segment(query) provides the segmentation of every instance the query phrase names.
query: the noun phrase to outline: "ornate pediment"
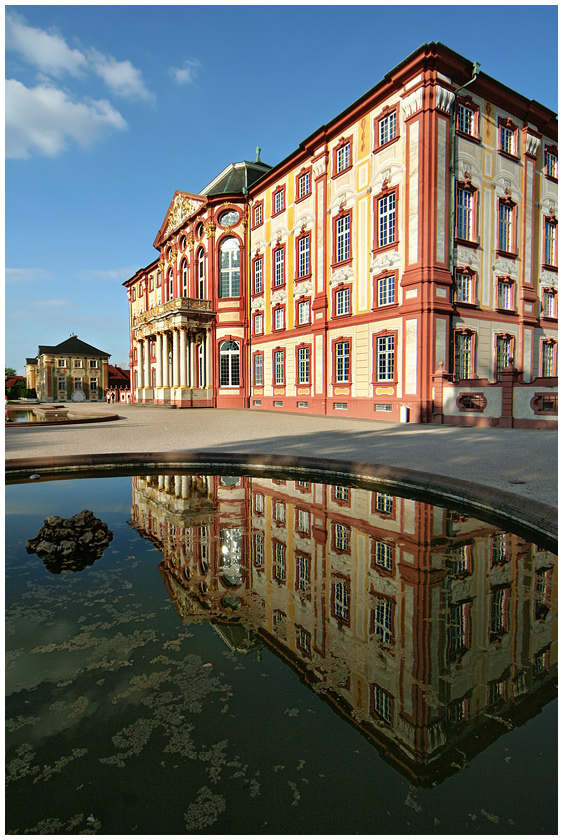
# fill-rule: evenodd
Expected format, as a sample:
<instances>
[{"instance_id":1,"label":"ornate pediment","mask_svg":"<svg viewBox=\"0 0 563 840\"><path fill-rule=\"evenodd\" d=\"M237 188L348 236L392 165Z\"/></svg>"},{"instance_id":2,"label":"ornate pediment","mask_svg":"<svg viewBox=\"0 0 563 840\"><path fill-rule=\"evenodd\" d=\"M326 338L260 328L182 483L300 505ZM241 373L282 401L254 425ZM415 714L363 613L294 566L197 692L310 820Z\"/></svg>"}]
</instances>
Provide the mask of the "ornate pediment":
<instances>
[{"instance_id":1,"label":"ornate pediment","mask_svg":"<svg viewBox=\"0 0 563 840\"><path fill-rule=\"evenodd\" d=\"M369 269L371 274L376 274L388 270L392 270L397 268L400 266L401 260L400 254L396 251L388 251L382 253L373 260Z\"/></svg>"},{"instance_id":2,"label":"ornate pediment","mask_svg":"<svg viewBox=\"0 0 563 840\"><path fill-rule=\"evenodd\" d=\"M163 224L157 238L157 243L167 237L183 223L194 213L206 203L205 199L190 194L177 191L174 196Z\"/></svg>"}]
</instances>

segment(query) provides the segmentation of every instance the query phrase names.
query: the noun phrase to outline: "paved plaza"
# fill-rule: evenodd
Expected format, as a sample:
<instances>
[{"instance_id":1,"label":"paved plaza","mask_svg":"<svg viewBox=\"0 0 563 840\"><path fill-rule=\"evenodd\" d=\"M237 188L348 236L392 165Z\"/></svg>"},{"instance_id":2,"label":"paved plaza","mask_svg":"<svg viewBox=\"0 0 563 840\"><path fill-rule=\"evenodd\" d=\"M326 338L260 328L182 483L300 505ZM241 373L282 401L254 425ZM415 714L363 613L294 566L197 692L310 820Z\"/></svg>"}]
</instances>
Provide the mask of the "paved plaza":
<instances>
[{"instance_id":1,"label":"paved plaza","mask_svg":"<svg viewBox=\"0 0 563 840\"><path fill-rule=\"evenodd\" d=\"M248 410L204 409L174 409L165 406L68 404L69 408L94 416L110 411L119 415L118 421L42 427L38 424L6 429L5 450L7 469L23 465L32 472L34 464L64 462L84 463L86 456L109 456L106 460L118 462L124 454L159 453L211 453L219 458L261 456L270 461L280 457L286 463L305 458L321 467L328 463L358 463L417 472L425 481L444 480L459 487L474 485L486 486L491 492L491 502L510 496L523 511L535 508L557 522L557 435L556 431L419 425Z\"/></svg>"}]
</instances>

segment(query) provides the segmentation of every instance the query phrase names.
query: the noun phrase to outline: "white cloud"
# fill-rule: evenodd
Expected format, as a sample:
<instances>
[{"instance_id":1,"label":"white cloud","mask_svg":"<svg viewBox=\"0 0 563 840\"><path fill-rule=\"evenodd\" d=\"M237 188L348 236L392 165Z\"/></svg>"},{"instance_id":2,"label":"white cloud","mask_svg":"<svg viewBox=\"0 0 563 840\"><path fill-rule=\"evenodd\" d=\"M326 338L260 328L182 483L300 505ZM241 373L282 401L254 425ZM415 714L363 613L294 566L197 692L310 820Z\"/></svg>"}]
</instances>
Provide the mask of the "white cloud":
<instances>
[{"instance_id":1,"label":"white cloud","mask_svg":"<svg viewBox=\"0 0 563 840\"><path fill-rule=\"evenodd\" d=\"M46 85L28 88L15 79L6 80L5 116L6 136L6 157L11 158L28 158L34 153L49 156L55 156L68 146L69 141L75 141L87 148L103 136L108 129L123 130L128 126L119 112L106 100L93 100L75 104L62 90Z\"/></svg>"},{"instance_id":2,"label":"white cloud","mask_svg":"<svg viewBox=\"0 0 563 840\"><path fill-rule=\"evenodd\" d=\"M181 85L194 83L197 72L201 67L200 62L196 59L192 60L185 60L181 68L170 68L170 73L177 83Z\"/></svg>"},{"instance_id":3,"label":"white cloud","mask_svg":"<svg viewBox=\"0 0 563 840\"><path fill-rule=\"evenodd\" d=\"M141 71L137 69L128 61L118 61L111 56L105 56L95 50L91 50L90 55L93 69L104 81L107 86L114 94L128 99L151 100L154 98L144 84Z\"/></svg>"},{"instance_id":4,"label":"white cloud","mask_svg":"<svg viewBox=\"0 0 563 840\"><path fill-rule=\"evenodd\" d=\"M36 299L28 300L28 305L35 308L43 310L44 308L57 309L65 308L67 310L72 304L71 300L67 299L62 299L51 298L42 300Z\"/></svg>"},{"instance_id":5,"label":"white cloud","mask_svg":"<svg viewBox=\"0 0 563 840\"><path fill-rule=\"evenodd\" d=\"M132 277L141 266L137 265L138 266L103 270L82 270L76 273L76 277L80 280L92 282L100 281L118 282L122 283Z\"/></svg>"},{"instance_id":6,"label":"white cloud","mask_svg":"<svg viewBox=\"0 0 563 840\"><path fill-rule=\"evenodd\" d=\"M55 279L55 273L41 268L5 268L5 280L7 284L15 284L20 285L32 283L52 283Z\"/></svg>"},{"instance_id":7,"label":"white cloud","mask_svg":"<svg viewBox=\"0 0 563 840\"><path fill-rule=\"evenodd\" d=\"M22 17L15 13L8 13L6 17L5 36L7 50L17 52L30 64L38 67L41 71L59 77L64 71L77 76L86 67L87 59L80 50L69 48L63 37L54 30L48 32L27 25Z\"/></svg>"}]
</instances>

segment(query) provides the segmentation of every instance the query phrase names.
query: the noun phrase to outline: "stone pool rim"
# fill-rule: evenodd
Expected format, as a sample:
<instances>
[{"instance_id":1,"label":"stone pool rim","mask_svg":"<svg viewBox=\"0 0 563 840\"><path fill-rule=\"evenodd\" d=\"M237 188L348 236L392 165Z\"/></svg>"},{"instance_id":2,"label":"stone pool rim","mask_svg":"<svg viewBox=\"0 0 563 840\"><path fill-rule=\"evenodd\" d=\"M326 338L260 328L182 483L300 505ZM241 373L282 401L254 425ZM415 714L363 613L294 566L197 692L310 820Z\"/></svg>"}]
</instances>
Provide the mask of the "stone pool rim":
<instances>
[{"instance_id":1,"label":"stone pool rim","mask_svg":"<svg viewBox=\"0 0 563 840\"><path fill-rule=\"evenodd\" d=\"M147 468L153 472L160 469L166 472L203 470L207 473L224 474L231 470L256 476L278 472L296 480L307 474L313 480L329 483L356 484L393 490L399 495L408 495L440 505L466 509L477 516L512 526L548 541L551 550L557 551L558 527L558 508L506 490L456 478L396 466L325 458L319 464L319 458L292 455L221 453L210 451L169 451L160 452L64 455L9 459L5 461L6 483L23 483L33 474L48 480L65 478L102 476L111 473L118 475L135 475Z\"/></svg>"}]
</instances>

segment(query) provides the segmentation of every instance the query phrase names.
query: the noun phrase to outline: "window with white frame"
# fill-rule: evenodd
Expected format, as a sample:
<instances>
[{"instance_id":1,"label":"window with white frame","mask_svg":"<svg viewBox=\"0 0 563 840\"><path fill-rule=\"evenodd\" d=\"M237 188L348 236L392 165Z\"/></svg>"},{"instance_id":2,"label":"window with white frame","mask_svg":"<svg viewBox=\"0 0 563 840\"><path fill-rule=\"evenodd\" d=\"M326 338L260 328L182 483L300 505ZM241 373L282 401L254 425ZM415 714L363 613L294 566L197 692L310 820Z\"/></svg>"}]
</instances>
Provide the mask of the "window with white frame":
<instances>
[{"instance_id":1,"label":"window with white frame","mask_svg":"<svg viewBox=\"0 0 563 840\"><path fill-rule=\"evenodd\" d=\"M254 357L254 382L255 386L263 386L263 358L262 354L255 354Z\"/></svg>"},{"instance_id":2,"label":"window with white frame","mask_svg":"<svg viewBox=\"0 0 563 840\"><path fill-rule=\"evenodd\" d=\"M543 291L542 302L542 316L550 318L556 318L556 294L554 290L550 289L546 289Z\"/></svg>"},{"instance_id":3,"label":"window with white frame","mask_svg":"<svg viewBox=\"0 0 563 840\"><path fill-rule=\"evenodd\" d=\"M90 378L89 384L89 388L91 392L97 392L98 386L98 382L97 378Z\"/></svg>"},{"instance_id":4,"label":"window with white frame","mask_svg":"<svg viewBox=\"0 0 563 840\"><path fill-rule=\"evenodd\" d=\"M168 274L168 298L169 300L173 299L174 295L174 280L173 271L171 268Z\"/></svg>"},{"instance_id":5,"label":"window with white frame","mask_svg":"<svg viewBox=\"0 0 563 840\"><path fill-rule=\"evenodd\" d=\"M346 288L338 289L335 294L336 314L338 316L348 314L350 310L350 290L347 286Z\"/></svg>"},{"instance_id":6,"label":"window with white frame","mask_svg":"<svg viewBox=\"0 0 563 840\"><path fill-rule=\"evenodd\" d=\"M378 242L379 246L384 246L395 242L396 238L396 202L395 193L393 192L378 199Z\"/></svg>"},{"instance_id":7,"label":"window with white frame","mask_svg":"<svg viewBox=\"0 0 563 840\"><path fill-rule=\"evenodd\" d=\"M375 542L374 558L376 566L387 571L392 571L393 567L393 557L394 549L393 545L380 541Z\"/></svg>"},{"instance_id":8,"label":"window with white frame","mask_svg":"<svg viewBox=\"0 0 563 840\"><path fill-rule=\"evenodd\" d=\"M310 588L310 557L303 555L297 555L297 590L301 592L307 592Z\"/></svg>"},{"instance_id":9,"label":"window with white frame","mask_svg":"<svg viewBox=\"0 0 563 840\"><path fill-rule=\"evenodd\" d=\"M297 320L299 325L308 324L310 321L310 302L307 298L306 300L301 300L298 302L297 311L298 316Z\"/></svg>"},{"instance_id":10,"label":"window with white frame","mask_svg":"<svg viewBox=\"0 0 563 840\"><path fill-rule=\"evenodd\" d=\"M377 377L378 381L390 381L394 379L395 371L395 335L389 335L376 338L376 363Z\"/></svg>"},{"instance_id":11,"label":"window with white frame","mask_svg":"<svg viewBox=\"0 0 563 840\"><path fill-rule=\"evenodd\" d=\"M347 341L344 341L335 343L335 382L348 382L349 378L350 348L350 343Z\"/></svg>"},{"instance_id":12,"label":"window with white frame","mask_svg":"<svg viewBox=\"0 0 563 840\"><path fill-rule=\"evenodd\" d=\"M83 363L81 359L75 359L73 363L73 367L76 368L81 368L83 367Z\"/></svg>"},{"instance_id":13,"label":"window with white frame","mask_svg":"<svg viewBox=\"0 0 563 840\"><path fill-rule=\"evenodd\" d=\"M515 143L516 138L515 135L515 130L512 126L501 124L499 134L499 146L501 151L507 154L514 155L516 154Z\"/></svg>"},{"instance_id":14,"label":"window with white frame","mask_svg":"<svg viewBox=\"0 0 563 840\"><path fill-rule=\"evenodd\" d=\"M303 627L297 627L296 630L296 639L297 645L305 654L310 654L311 634L307 632Z\"/></svg>"},{"instance_id":15,"label":"window with white frame","mask_svg":"<svg viewBox=\"0 0 563 840\"><path fill-rule=\"evenodd\" d=\"M274 578L279 581L284 581L286 577L286 548L284 544L275 541L274 546Z\"/></svg>"},{"instance_id":16,"label":"window with white frame","mask_svg":"<svg viewBox=\"0 0 563 840\"><path fill-rule=\"evenodd\" d=\"M254 552L254 564L256 568L261 568L264 564L264 535L258 532L254 534L253 544Z\"/></svg>"},{"instance_id":17,"label":"window with white frame","mask_svg":"<svg viewBox=\"0 0 563 840\"><path fill-rule=\"evenodd\" d=\"M448 635L448 652L450 656L465 651L468 640L468 616L466 604L453 604L449 610Z\"/></svg>"},{"instance_id":18,"label":"window with white frame","mask_svg":"<svg viewBox=\"0 0 563 840\"><path fill-rule=\"evenodd\" d=\"M512 283L506 279L500 278L497 283L497 308L503 310L508 310L512 309Z\"/></svg>"},{"instance_id":19,"label":"window with white frame","mask_svg":"<svg viewBox=\"0 0 563 840\"><path fill-rule=\"evenodd\" d=\"M64 359L57 359L57 368L62 368L66 367L66 360Z\"/></svg>"},{"instance_id":20,"label":"window with white frame","mask_svg":"<svg viewBox=\"0 0 563 840\"><path fill-rule=\"evenodd\" d=\"M496 343L496 373L497 377L500 377L502 373L508 366L513 355L512 344L513 346L513 341L512 337L506 336L497 336Z\"/></svg>"},{"instance_id":21,"label":"window with white frame","mask_svg":"<svg viewBox=\"0 0 563 840\"><path fill-rule=\"evenodd\" d=\"M350 256L350 215L348 214L337 219L336 224L336 261L340 262L348 260Z\"/></svg>"},{"instance_id":22,"label":"window with white frame","mask_svg":"<svg viewBox=\"0 0 563 840\"><path fill-rule=\"evenodd\" d=\"M239 344L233 340L229 340L221 342L219 351L220 361L220 385L226 387L239 385L240 367L240 351Z\"/></svg>"},{"instance_id":23,"label":"window with white frame","mask_svg":"<svg viewBox=\"0 0 563 840\"><path fill-rule=\"evenodd\" d=\"M377 685L374 685L374 707L377 714L381 719L390 724L392 720L392 704L390 695Z\"/></svg>"},{"instance_id":24,"label":"window with white frame","mask_svg":"<svg viewBox=\"0 0 563 840\"><path fill-rule=\"evenodd\" d=\"M508 592L506 588L499 588L493 592L491 597L490 612L490 630L491 634L501 634L505 633L507 629L506 624L507 612Z\"/></svg>"},{"instance_id":25,"label":"window with white frame","mask_svg":"<svg viewBox=\"0 0 563 840\"><path fill-rule=\"evenodd\" d=\"M377 287L378 291L377 295L378 302L378 306L384 306L392 304L395 302L395 275L389 275L391 276L377 278Z\"/></svg>"},{"instance_id":26,"label":"window with white frame","mask_svg":"<svg viewBox=\"0 0 563 840\"><path fill-rule=\"evenodd\" d=\"M310 193L311 189L311 179L310 172L306 172L299 176L298 181L298 198L302 198L306 196Z\"/></svg>"},{"instance_id":27,"label":"window with white frame","mask_svg":"<svg viewBox=\"0 0 563 840\"><path fill-rule=\"evenodd\" d=\"M254 209L254 226L258 226L262 224L263 216L263 206L260 202L260 204L256 205Z\"/></svg>"},{"instance_id":28,"label":"window with white frame","mask_svg":"<svg viewBox=\"0 0 563 840\"><path fill-rule=\"evenodd\" d=\"M89 360L89 365L88 365L90 369L97 369L98 367L98 360L92 359Z\"/></svg>"},{"instance_id":29,"label":"window with white frame","mask_svg":"<svg viewBox=\"0 0 563 840\"><path fill-rule=\"evenodd\" d=\"M254 498L254 506L256 514L262 514L265 508L264 501L264 497L262 493L257 493Z\"/></svg>"},{"instance_id":30,"label":"window with white frame","mask_svg":"<svg viewBox=\"0 0 563 840\"><path fill-rule=\"evenodd\" d=\"M394 500L394 496L380 492L376 492L375 497L375 510L380 513L385 513L383 514L389 515L393 514Z\"/></svg>"},{"instance_id":31,"label":"window with white frame","mask_svg":"<svg viewBox=\"0 0 563 840\"><path fill-rule=\"evenodd\" d=\"M473 191L462 187L458 186L457 193L457 237L470 241L473 237L472 219Z\"/></svg>"},{"instance_id":32,"label":"window with white frame","mask_svg":"<svg viewBox=\"0 0 563 840\"><path fill-rule=\"evenodd\" d=\"M298 364L297 368L298 380L298 384L309 384L310 380L310 347L300 347L298 350Z\"/></svg>"},{"instance_id":33,"label":"window with white frame","mask_svg":"<svg viewBox=\"0 0 563 840\"><path fill-rule=\"evenodd\" d=\"M254 262L254 293L258 294L262 293L263 289L263 257L257 257Z\"/></svg>"},{"instance_id":34,"label":"window with white frame","mask_svg":"<svg viewBox=\"0 0 563 840\"><path fill-rule=\"evenodd\" d=\"M58 377L57 378L57 386L59 391L66 391L66 377L64 376L60 376Z\"/></svg>"},{"instance_id":35,"label":"window with white frame","mask_svg":"<svg viewBox=\"0 0 563 840\"><path fill-rule=\"evenodd\" d=\"M346 144L337 149L336 156L336 172L339 173L349 168L350 164L350 143L346 143Z\"/></svg>"},{"instance_id":36,"label":"window with white frame","mask_svg":"<svg viewBox=\"0 0 563 840\"><path fill-rule=\"evenodd\" d=\"M221 243L220 250L220 297L225 298L240 297L240 250L238 241L233 237L229 237Z\"/></svg>"},{"instance_id":37,"label":"window with white frame","mask_svg":"<svg viewBox=\"0 0 563 840\"><path fill-rule=\"evenodd\" d=\"M284 210L285 204L285 193L283 189L279 189L274 195L274 213L278 213Z\"/></svg>"},{"instance_id":38,"label":"window with white frame","mask_svg":"<svg viewBox=\"0 0 563 840\"><path fill-rule=\"evenodd\" d=\"M498 213L498 245L500 251L513 252L513 216L514 206L505 202L500 202Z\"/></svg>"},{"instance_id":39,"label":"window with white frame","mask_svg":"<svg viewBox=\"0 0 563 840\"><path fill-rule=\"evenodd\" d=\"M274 365L274 385L284 385L285 381L285 353L283 350L274 351L273 357Z\"/></svg>"},{"instance_id":40,"label":"window with white frame","mask_svg":"<svg viewBox=\"0 0 563 840\"><path fill-rule=\"evenodd\" d=\"M469 303L473 301L473 280L472 276L469 272L457 271L456 274L456 285L455 289L456 301L462 303Z\"/></svg>"},{"instance_id":41,"label":"window with white frame","mask_svg":"<svg viewBox=\"0 0 563 840\"><path fill-rule=\"evenodd\" d=\"M182 263L182 297L188 297L188 265L186 260L184 259Z\"/></svg>"},{"instance_id":42,"label":"window with white frame","mask_svg":"<svg viewBox=\"0 0 563 840\"><path fill-rule=\"evenodd\" d=\"M78 377L74 377L74 390L82 390L82 378Z\"/></svg>"},{"instance_id":43,"label":"window with white frame","mask_svg":"<svg viewBox=\"0 0 563 840\"><path fill-rule=\"evenodd\" d=\"M297 526L298 531L305 534L309 533L310 527L310 515L308 510L298 509L298 513Z\"/></svg>"},{"instance_id":44,"label":"window with white frame","mask_svg":"<svg viewBox=\"0 0 563 840\"><path fill-rule=\"evenodd\" d=\"M334 528L334 546L337 551L349 552L350 534L349 527L341 523L335 523Z\"/></svg>"},{"instance_id":45,"label":"window with white frame","mask_svg":"<svg viewBox=\"0 0 563 840\"><path fill-rule=\"evenodd\" d=\"M389 142L395 138L397 125L396 112L394 112L382 118L379 122L379 145L381 146Z\"/></svg>"},{"instance_id":46,"label":"window with white frame","mask_svg":"<svg viewBox=\"0 0 563 840\"><path fill-rule=\"evenodd\" d=\"M298 243L298 277L304 277L310 275L310 235L306 235L299 238Z\"/></svg>"},{"instance_id":47,"label":"window with white frame","mask_svg":"<svg viewBox=\"0 0 563 840\"><path fill-rule=\"evenodd\" d=\"M558 178L558 156L556 152L550 149L545 148L545 173L548 177L556 179Z\"/></svg>"},{"instance_id":48,"label":"window with white frame","mask_svg":"<svg viewBox=\"0 0 563 840\"><path fill-rule=\"evenodd\" d=\"M280 524L285 524L285 504L279 500L274 503L274 517L276 521Z\"/></svg>"},{"instance_id":49,"label":"window with white frame","mask_svg":"<svg viewBox=\"0 0 563 840\"><path fill-rule=\"evenodd\" d=\"M554 266L557 264L556 251L556 243L557 223L551 219L546 218L544 221L544 263L547 265Z\"/></svg>"},{"instance_id":50,"label":"window with white frame","mask_svg":"<svg viewBox=\"0 0 563 840\"><path fill-rule=\"evenodd\" d=\"M198 295L199 299L205 299L205 253L203 249L204 248L200 248L198 254Z\"/></svg>"},{"instance_id":51,"label":"window with white frame","mask_svg":"<svg viewBox=\"0 0 563 840\"><path fill-rule=\"evenodd\" d=\"M555 343L548 341L544 341L542 344L542 371L541 375L544 377L552 377L556 375L555 370Z\"/></svg>"},{"instance_id":52,"label":"window with white frame","mask_svg":"<svg viewBox=\"0 0 563 840\"><path fill-rule=\"evenodd\" d=\"M380 642L386 644L391 643L393 638L393 630L392 621L393 615L392 602L386 598L380 596L376 598L375 612L374 631L375 638Z\"/></svg>"},{"instance_id":53,"label":"window with white frame","mask_svg":"<svg viewBox=\"0 0 563 840\"><path fill-rule=\"evenodd\" d=\"M458 130L466 134L471 135L473 134L473 125L474 113L473 109L469 108L465 105L459 102L457 108L458 126Z\"/></svg>"},{"instance_id":54,"label":"window with white frame","mask_svg":"<svg viewBox=\"0 0 563 840\"><path fill-rule=\"evenodd\" d=\"M256 313L254 316L254 334L263 334L263 313Z\"/></svg>"},{"instance_id":55,"label":"window with white frame","mask_svg":"<svg viewBox=\"0 0 563 840\"><path fill-rule=\"evenodd\" d=\"M283 248L279 248L274 251L274 285L277 286L284 285L285 281L285 253Z\"/></svg>"},{"instance_id":56,"label":"window with white frame","mask_svg":"<svg viewBox=\"0 0 563 840\"><path fill-rule=\"evenodd\" d=\"M468 333L455 333L455 340L454 365L454 375L455 379L467 379L472 377L473 336Z\"/></svg>"},{"instance_id":57,"label":"window with white frame","mask_svg":"<svg viewBox=\"0 0 563 840\"><path fill-rule=\"evenodd\" d=\"M347 581L343 580L336 580L334 584L334 615L338 618L345 622L349 622L349 616L350 598Z\"/></svg>"},{"instance_id":58,"label":"window with white frame","mask_svg":"<svg viewBox=\"0 0 563 840\"><path fill-rule=\"evenodd\" d=\"M274 327L276 330L280 330L284 328L285 322L285 310L283 307L279 307L274 310Z\"/></svg>"},{"instance_id":59,"label":"window with white frame","mask_svg":"<svg viewBox=\"0 0 563 840\"><path fill-rule=\"evenodd\" d=\"M350 491L348 487L340 485L335 485L333 489L334 495L334 499L340 501L348 501L350 497Z\"/></svg>"}]
</instances>

